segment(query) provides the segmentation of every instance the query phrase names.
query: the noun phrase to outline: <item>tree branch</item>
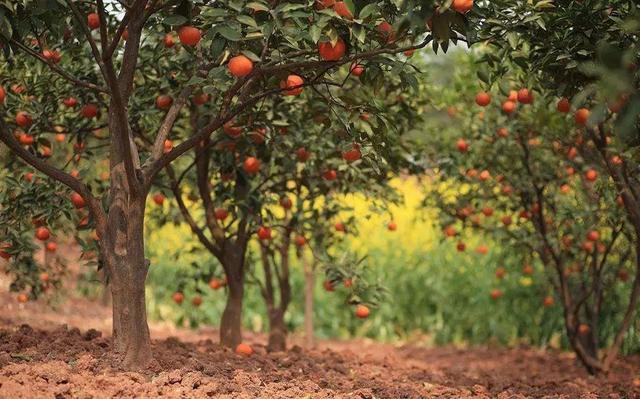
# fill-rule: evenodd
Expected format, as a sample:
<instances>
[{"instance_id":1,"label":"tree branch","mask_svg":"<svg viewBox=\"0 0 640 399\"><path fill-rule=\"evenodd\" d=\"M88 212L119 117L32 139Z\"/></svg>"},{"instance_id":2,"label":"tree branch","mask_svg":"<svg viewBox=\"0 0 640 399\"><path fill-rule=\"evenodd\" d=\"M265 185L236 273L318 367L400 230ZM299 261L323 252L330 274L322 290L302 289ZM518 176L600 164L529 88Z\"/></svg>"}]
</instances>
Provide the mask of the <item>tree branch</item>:
<instances>
[{"instance_id":1,"label":"tree branch","mask_svg":"<svg viewBox=\"0 0 640 399\"><path fill-rule=\"evenodd\" d=\"M0 118L0 141L6 144L9 149L25 162L46 175L51 178L62 183L81 195L87 204L98 225L99 231L104 231L105 223L104 213L101 207L100 201L93 195L88 187L79 180L47 163L38 158L33 154L23 148L10 133L8 127L5 123L3 118Z\"/></svg>"},{"instance_id":2,"label":"tree branch","mask_svg":"<svg viewBox=\"0 0 640 399\"><path fill-rule=\"evenodd\" d=\"M70 82L75 84L75 85L89 89L93 91L104 93L109 93L108 88L102 87L89 82L86 82L79 79L75 78L69 73L46 59L44 57L25 45L10 38L9 42L17 47L21 50L45 64L53 71Z\"/></svg>"},{"instance_id":3,"label":"tree branch","mask_svg":"<svg viewBox=\"0 0 640 399\"><path fill-rule=\"evenodd\" d=\"M192 92L192 88L189 87L182 90L176 101L174 101L167 113L159 129L154 142L150 157L145 163L142 168L146 172L150 166L158 160L162 156L164 148L164 142L167 138L177 119L181 110L186 103L186 100Z\"/></svg>"}]
</instances>

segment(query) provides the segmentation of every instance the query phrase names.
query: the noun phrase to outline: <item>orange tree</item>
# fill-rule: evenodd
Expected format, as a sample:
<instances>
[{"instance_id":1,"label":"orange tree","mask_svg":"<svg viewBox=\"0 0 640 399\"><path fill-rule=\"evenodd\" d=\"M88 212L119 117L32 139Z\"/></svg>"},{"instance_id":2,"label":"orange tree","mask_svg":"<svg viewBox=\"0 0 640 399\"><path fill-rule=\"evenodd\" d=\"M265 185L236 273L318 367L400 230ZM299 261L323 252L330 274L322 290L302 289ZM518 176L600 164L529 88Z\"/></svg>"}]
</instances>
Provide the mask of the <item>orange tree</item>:
<instances>
[{"instance_id":1,"label":"orange tree","mask_svg":"<svg viewBox=\"0 0 640 399\"><path fill-rule=\"evenodd\" d=\"M583 361L592 372L607 371L616 357L626 331L632 323L640 295L640 219L638 211L640 188L637 151L639 140L638 117L640 113L640 100L638 96L638 11L636 2L590 0L579 2L538 3L499 1L485 3L476 9L473 18L483 22L474 35L476 40L488 44L490 49L484 58L486 69L478 75L487 84L492 84L516 64L522 69L521 81L531 94L535 91L546 96L549 103L563 113L570 113L570 121L578 125L580 138L569 151L586 154L595 171L615 187L618 201L622 205L631 230L636 262L635 275L619 326L614 335L609 349L600 357L578 344L576 350ZM504 102L505 109L515 108L516 103ZM523 97L529 94L522 90Z\"/></svg>"},{"instance_id":2,"label":"orange tree","mask_svg":"<svg viewBox=\"0 0 640 399\"><path fill-rule=\"evenodd\" d=\"M293 243L300 249L305 246L309 235L317 236L322 226L320 219L326 219L338 213L337 201L328 202L331 196L357 191L369 193L374 198L390 192L386 187L389 172L402 166L411 166L400 155L400 131L388 128L392 123L387 115L389 105L373 102L367 105L361 99L372 94L369 89L358 90L361 81L368 82L360 72L361 80L347 75L340 88L321 87L312 89L317 96L304 95L303 99L276 99L250 115L237 118L223 127L224 136L219 140L194 149L193 159L178 171L168 166L164 187L172 192L182 216L200 242L221 263L228 288L227 304L221 320L221 343L234 348L241 342L241 315L246 275L252 269L246 256L250 237L255 233L260 243L262 279L254 278L266 302L270 327L269 349L284 350L286 331L284 316L292 295L289 279L290 250ZM190 187L198 187L190 196L198 201L204 212L196 215L181 196ZM192 109L192 129L198 126L200 113ZM394 119L408 118L411 112L395 110ZM362 63L359 68L375 74L376 66ZM405 88L399 84L384 93L388 94ZM210 282L215 288L220 286L218 278ZM282 207L284 215L273 211ZM211 278L203 273L197 277Z\"/></svg>"},{"instance_id":3,"label":"orange tree","mask_svg":"<svg viewBox=\"0 0 640 399\"><path fill-rule=\"evenodd\" d=\"M444 211L443 230L446 236L454 238L466 227L490 234L498 241L518 249L520 264L515 272L526 276L536 274L548 281L549 292L539 299L541 306L552 307L556 297L563 308L566 334L569 343L587 367L592 359L597 359L599 348L610 345L611 327L621 325L619 310L624 304L617 296L620 284L625 285L629 271L633 231L616 199L616 187L600 177L602 170L588 149L583 137L561 115L539 99L535 104L520 103L518 111L508 114L496 105L483 111L481 121L475 113L465 115L470 121L464 133L454 140L448 137L440 139L440 153L455 151L457 155L439 160L440 176L445 184L457 180L462 186L459 193L453 195L445 190L436 203ZM496 265L497 283L513 270L504 265ZM496 300L506 294L498 286L489 294ZM536 273L537 262L543 265L542 273ZM463 250L465 243L459 240L457 246ZM503 100L508 101L508 91Z\"/></svg>"},{"instance_id":4,"label":"orange tree","mask_svg":"<svg viewBox=\"0 0 640 399\"><path fill-rule=\"evenodd\" d=\"M18 157L48 177L69 187L84 202L96 231L100 260L108 274L113 300L113 327L114 349L123 355L124 364L135 366L146 363L151 356L143 289L149 265L144 255L143 224L146 198L158 172L214 135L226 123L252 109L264 99L326 82L326 77L339 65L375 58L388 65L403 63L390 55L424 46L433 41L443 45L464 35L466 5L437 18L438 30L428 35L425 22L433 12L435 2L337 2L333 7L309 1L266 3L183 1L142 0L110 2L87 2L4 2L0 9L0 31L5 60L2 71L0 139L10 150L10 157ZM63 126L78 151L83 151L88 162L108 161L109 182L104 194L94 188L93 182L73 176L64 164L44 160L41 150L55 125ZM197 130L178 136L188 122L189 111L184 105L201 94L210 95L214 110ZM105 127L104 143L88 153L84 130ZM163 76L147 73L151 65L162 65ZM20 96L4 87L19 84L25 89ZM142 133L153 143L148 150L141 145ZM377 80L379 86L385 85L382 73ZM156 113L154 105L167 112ZM175 143L167 137L176 134Z\"/></svg>"}]
</instances>

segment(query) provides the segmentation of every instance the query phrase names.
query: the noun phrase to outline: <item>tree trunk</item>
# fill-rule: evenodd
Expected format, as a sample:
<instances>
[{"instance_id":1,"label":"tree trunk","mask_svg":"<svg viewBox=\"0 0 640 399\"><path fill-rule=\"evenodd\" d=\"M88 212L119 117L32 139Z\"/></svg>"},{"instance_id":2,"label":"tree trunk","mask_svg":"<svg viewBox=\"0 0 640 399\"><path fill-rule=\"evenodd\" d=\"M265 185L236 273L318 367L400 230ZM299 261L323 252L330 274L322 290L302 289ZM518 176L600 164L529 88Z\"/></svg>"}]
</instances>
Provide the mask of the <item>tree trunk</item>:
<instances>
[{"instance_id":1,"label":"tree trunk","mask_svg":"<svg viewBox=\"0 0 640 399\"><path fill-rule=\"evenodd\" d=\"M228 282L228 292L226 305L222 316L220 328L220 341L222 345L233 349L242 342L242 309L244 289L244 275L243 270L244 256L236 250L226 250L224 261L224 267Z\"/></svg>"},{"instance_id":2,"label":"tree trunk","mask_svg":"<svg viewBox=\"0 0 640 399\"><path fill-rule=\"evenodd\" d=\"M113 341L115 350L123 356L124 367L134 369L144 367L152 358L149 331L147 321L145 297L145 282L149 265L144 256L144 240L143 227L145 204L145 194L137 197L130 194L124 178L124 168L121 163L112 169L111 202L105 230L100 232L101 254L106 265L106 272L108 272L112 297L113 321Z\"/></svg>"},{"instance_id":3,"label":"tree trunk","mask_svg":"<svg viewBox=\"0 0 640 399\"><path fill-rule=\"evenodd\" d=\"M286 343L287 331L286 326L284 320L284 312L279 309L275 309L269 312L269 322L270 324L269 337L267 349L270 352L286 351Z\"/></svg>"},{"instance_id":4,"label":"tree trunk","mask_svg":"<svg viewBox=\"0 0 640 399\"><path fill-rule=\"evenodd\" d=\"M304 263L305 289L304 324L305 338L305 346L308 350L314 346L314 328L313 323L314 279L313 265L306 261Z\"/></svg>"}]
</instances>

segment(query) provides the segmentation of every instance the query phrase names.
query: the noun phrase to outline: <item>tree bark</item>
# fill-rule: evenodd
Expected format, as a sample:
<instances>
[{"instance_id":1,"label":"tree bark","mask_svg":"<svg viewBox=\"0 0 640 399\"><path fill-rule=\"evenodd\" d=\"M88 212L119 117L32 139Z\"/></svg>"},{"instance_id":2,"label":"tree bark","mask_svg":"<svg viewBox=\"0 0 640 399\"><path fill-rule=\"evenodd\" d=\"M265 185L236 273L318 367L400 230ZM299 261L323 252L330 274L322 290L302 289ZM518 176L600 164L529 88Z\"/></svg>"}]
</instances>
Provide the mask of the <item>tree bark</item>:
<instances>
[{"instance_id":1,"label":"tree bark","mask_svg":"<svg viewBox=\"0 0 640 399\"><path fill-rule=\"evenodd\" d=\"M314 296L313 298L314 290L314 275L313 266L310 262L306 261L304 263L305 289L304 321L305 341L305 346L308 350L314 346L314 331L313 318Z\"/></svg>"},{"instance_id":2,"label":"tree bark","mask_svg":"<svg viewBox=\"0 0 640 399\"><path fill-rule=\"evenodd\" d=\"M99 231L101 252L109 276L112 298L113 320L113 337L114 349L122 355L125 368L135 369L143 367L152 359L150 337L147 320L145 297L145 282L149 265L144 256L144 237L143 230L144 224L145 194L133 195L128 189L123 163L119 163L111 169L110 207L105 231Z\"/></svg>"},{"instance_id":3,"label":"tree bark","mask_svg":"<svg viewBox=\"0 0 640 399\"><path fill-rule=\"evenodd\" d=\"M225 308L222 316L220 328L220 341L222 345L233 349L242 342L242 310L244 290L244 252L236 248L232 250L226 248L223 260L223 264L226 274L228 282L227 300Z\"/></svg>"},{"instance_id":4,"label":"tree bark","mask_svg":"<svg viewBox=\"0 0 640 399\"><path fill-rule=\"evenodd\" d=\"M287 330L284 319L284 312L280 309L274 309L269 312L269 322L270 326L268 343L267 350L270 352L286 351L286 346Z\"/></svg>"}]
</instances>

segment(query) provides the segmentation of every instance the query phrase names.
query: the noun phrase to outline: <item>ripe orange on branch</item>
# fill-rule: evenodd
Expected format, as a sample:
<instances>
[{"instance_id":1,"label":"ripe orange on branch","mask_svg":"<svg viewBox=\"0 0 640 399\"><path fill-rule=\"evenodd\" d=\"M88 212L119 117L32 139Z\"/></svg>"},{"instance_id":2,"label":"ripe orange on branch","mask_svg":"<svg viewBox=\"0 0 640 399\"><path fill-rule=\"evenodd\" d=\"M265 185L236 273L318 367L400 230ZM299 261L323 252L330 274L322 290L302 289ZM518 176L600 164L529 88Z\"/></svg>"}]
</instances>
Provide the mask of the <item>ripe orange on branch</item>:
<instances>
[{"instance_id":1,"label":"ripe orange on branch","mask_svg":"<svg viewBox=\"0 0 640 399\"><path fill-rule=\"evenodd\" d=\"M325 171L323 174L323 178L328 181L332 181L337 179L337 172L333 169L332 169Z\"/></svg>"},{"instance_id":2,"label":"ripe orange on branch","mask_svg":"<svg viewBox=\"0 0 640 399\"><path fill-rule=\"evenodd\" d=\"M87 15L87 25L88 25L90 29L94 30L99 28L100 26L100 18L98 13L91 13Z\"/></svg>"},{"instance_id":3,"label":"ripe orange on branch","mask_svg":"<svg viewBox=\"0 0 640 399\"><path fill-rule=\"evenodd\" d=\"M157 108L162 110L166 110L170 108L173 102L173 100L171 96L167 95L159 95L156 99L156 106Z\"/></svg>"},{"instance_id":4,"label":"ripe orange on branch","mask_svg":"<svg viewBox=\"0 0 640 399\"><path fill-rule=\"evenodd\" d=\"M49 239L50 238L50 234L49 230L45 227L38 227L40 228L36 229L35 237L39 240L41 241L45 241Z\"/></svg>"},{"instance_id":5,"label":"ripe orange on branch","mask_svg":"<svg viewBox=\"0 0 640 399\"><path fill-rule=\"evenodd\" d=\"M258 238L261 240L270 240L272 237L272 232L270 228L264 226L260 226L257 231Z\"/></svg>"},{"instance_id":6,"label":"ripe orange on branch","mask_svg":"<svg viewBox=\"0 0 640 399\"><path fill-rule=\"evenodd\" d=\"M173 301L179 305L183 302L184 298L184 294L183 294L180 292L175 292L172 296Z\"/></svg>"},{"instance_id":7,"label":"ripe orange on branch","mask_svg":"<svg viewBox=\"0 0 640 399\"><path fill-rule=\"evenodd\" d=\"M515 102L508 100L502 104L502 109L506 114L510 114L514 112L517 106Z\"/></svg>"},{"instance_id":8,"label":"ripe orange on branch","mask_svg":"<svg viewBox=\"0 0 640 399\"><path fill-rule=\"evenodd\" d=\"M229 212L224 208L216 208L214 211L214 216L217 220L222 221L223 221L229 216Z\"/></svg>"},{"instance_id":9,"label":"ripe orange on branch","mask_svg":"<svg viewBox=\"0 0 640 399\"><path fill-rule=\"evenodd\" d=\"M260 169L261 163L257 158L253 157L247 157L243 163L243 167L246 173L250 175L254 175L258 173Z\"/></svg>"},{"instance_id":10,"label":"ripe orange on branch","mask_svg":"<svg viewBox=\"0 0 640 399\"><path fill-rule=\"evenodd\" d=\"M355 315L359 318L366 318L370 315L370 311L368 307L360 304L361 305L357 305L355 311Z\"/></svg>"},{"instance_id":11,"label":"ripe orange on branch","mask_svg":"<svg viewBox=\"0 0 640 399\"><path fill-rule=\"evenodd\" d=\"M228 64L228 68L231 74L236 77L243 77L248 75L252 72L253 68L253 62L247 57L243 55L239 55L230 59Z\"/></svg>"},{"instance_id":12,"label":"ripe orange on branch","mask_svg":"<svg viewBox=\"0 0 640 399\"><path fill-rule=\"evenodd\" d=\"M469 144L463 139L461 138L457 140L456 145L457 150L462 153L466 153L469 149Z\"/></svg>"},{"instance_id":13,"label":"ripe orange on branch","mask_svg":"<svg viewBox=\"0 0 640 399\"><path fill-rule=\"evenodd\" d=\"M355 76L360 76L364 73L365 69L365 68L362 64L358 64L354 62L351 66L350 69L351 74Z\"/></svg>"},{"instance_id":14,"label":"ripe orange on branch","mask_svg":"<svg viewBox=\"0 0 640 399\"><path fill-rule=\"evenodd\" d=\"M570 111L570 103L568 99L566 98L562 98L558 101L557 106L557 110L562 113L569 113Z\"/></svg>"},{"instance_id":15,"label":"ripe orange on branch","mask_svg":"<svg viewBox=\"0 0 640 399\"><path fill-rule=\"evenodd\" d=\"M24 111L21 111L16 114L15 121L18 126L23 127L23 128L28 127L33 123L33 119L32 118L28 113Z\"/></svg>"},{"instance_id":16,"label":"ripe orange on branch","mask_svg":"<svg viewBox=\"0 0 640 399\"><path fill-rule=\"evenodd\" d=\"M533 93L531 93L528 89L524 88L518 91L518 95L517 98L518 102L519 102L523 104L532 104L533 102Z\"/></svg>"},{"instance_id":17,"label":"ripe orange on branch","mask_svg":"<svg viewBox=\"0 0 640 399\"><path fill-rule=\"evenodd\" d=\"M587 122L590 116L590 111L585 108L581 108L576 111L575 116L575 121L578 125L582 125L582 126L586 125Z\"/></svg>"},{"instance_id":18,"label":"ripe orange on branch","mask_svg":"<svg viewBox=\"0 0 640 399\"><path fill-rule=\"evenodd\" d=\"M345 2L341 1L337 1L333 6L333 10L340 16L346 19L351 20L353 19L353 15Z\"/></svg>"},{"instance_id":19,"label":"ripe orange on branch","mask_svg":"<svg viewBox=\"0 0 640 399\"><path fill-rule=\"evenodd\" d=\"M303 88L304 80L300 76L292 74L285 79L280 82L280 88L284 90L284 95L291 96L295 96L300 94L303 92Z\"/></svg>"},{"instance_id":20,"label":"ripe orange on branch","mask_svg":"<svg viewBox=\"0 0 640 399\"><path fill-rule=\"evenodd\" d=\"M484 107L489 105L491 101L491 96L486 92L481 92L476 95L476 96L475 100L477 104Z\"/></svg>"},{"instance_id":21,"label":"ripe orange on branch","mask_svg":"<svg viewBox=\"0 0 640 399\"><path fill-rule=\"evenodd\" d=\"M344 41L340 38L338 38L337 42L333 45L330 41L320 42L318 44L318 51L321 58L326 61L337 61L345 55L346 50L346 46Z\"/></svg>"},{"instance_id":22,"label":"ripe orange on branch","mask_svg":"<svg viewBox=\"0 0 640 399\"><path fill-rule=\"evenodd\" d=\"M85 205L85 201L82 196L78 193L77 192L73 192L70 196L71 201L74 206L76 209L80 209L84 207Z\"/></svg>"},{"instance_id":23,"label":"ripe orange on branch","mask_svg":"<svg viewBox=\"0 0 640 399\"><path fill-rule=\"evenodd\" d=\"M81 114L83 117L88 119L96 117L98 113L98 109L96 105L92 104L87 104L83 106L81 110Z\"/></svg>"},{"instance_id":24,"label":"ripe orange on branch","mask_svg":"<svg viewBox=\"0 0 640 399\"><path fill-rule=\"evenodd\" d=\"M152 198L155 204L160 206L163 205L165 198L165 196L164 195L160 193L155 193Z\"/></svg>"},{"instance_id":25,"label":"ripe orange on branch","mask_svg":"<svg viewBox=\"0 0 640 399\"><path fill-rule=\"evenodd\" d=\"M201 33L199 29L191 26L182 26L178 31L178 35L181 43L187 46L196 46L200 42L201 38ZM166 41L165 44L166 46Z\"/></svg>"},{"instance_id":26,"label":"ripe orange on branch","mask_svg":"<svg viewBox=\"0 0 640 399\"><path fill-rule=\"evenodd\" d=\"M473 7L474 1L472 0L454 0L452 4L452 8L456 11L463 14L469 12Z\"/></svg>"}]
</instances>

